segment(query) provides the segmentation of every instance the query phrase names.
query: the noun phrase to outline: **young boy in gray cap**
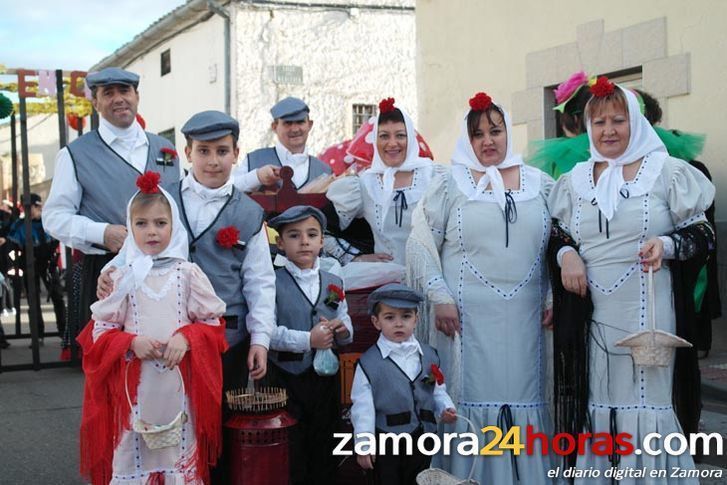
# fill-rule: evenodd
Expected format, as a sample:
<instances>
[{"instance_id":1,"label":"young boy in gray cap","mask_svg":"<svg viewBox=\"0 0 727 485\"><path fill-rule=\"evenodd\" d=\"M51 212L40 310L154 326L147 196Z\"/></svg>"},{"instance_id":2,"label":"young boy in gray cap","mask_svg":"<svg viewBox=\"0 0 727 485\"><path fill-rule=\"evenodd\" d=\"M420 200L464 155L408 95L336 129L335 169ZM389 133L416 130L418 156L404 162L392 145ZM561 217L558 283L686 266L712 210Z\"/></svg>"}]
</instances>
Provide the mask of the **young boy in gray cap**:
<instances>
[{"instance_id":1,"label":"young boy in gray cap","mask_svg":"<svg viewBox=\"0 0 727 485\"><path fill-rule=\"evenodd\" d=\"M353 338L353 329L343 291L343 281L338 277L319 268L319 254L322 248L326 219L322 212L312 206L295 206L272 218L268 224L278 231L277 246L287 259L285 266L276 270L276 311L277 327L271 341L269 377L270 384L285 387L288 391L290 411L299 422L291 438L291 484L335 484L337 460L332 454L335 444L333 434L336 430L340 412L339 405L340 393L338 372L332 375L319 375L313 365L315 354L333 347L350 343Z\"/></svg>"},{"instance_id":2,"label":"young boy in gray cap","mask_svg":"<svg viewBox=\"0 0 727 485\"><path fill-rule=\"evenodd\" d=\"M436 416L445 423L453 423L456 419L455 405L447 393L443 375L439 369L439 359L435 349L418 341L413 334L417 321L417 308L423 300L422 294L402 284L394 283L382 286L369 295L368 308L374 326L381 331L378 341L361 356L355 372L351 393L352 405L351 418L357 443L362 440L361 433L409 433L415 445L419 436L427 432L436 433L437 423ZM389 485L415 484L417 474L430 466L431 457L423 454L414 446L412 455L393 455L390 448L380 455L373 449L371 454L357 456L358 464L365 469L373 469L377 483Z\"/></svg>"},{"instance_id":3,"label":"young boy in gray cap","mask_svg":"<svg viewBox=\"0 0 727 485\"><path fill-rule=\"evenodd\" d=\"M245 161L235 171L235 177L238 181L238 187L243 187L247 191L255 191L262 185L271 185L280 184L279 170L282 166L289 166L294 169L293 182L298 190L322 174L332 174L332 168L314 156L309 155L306 144L313 122L309 117L309 108L303 100L293 97L287 97L275 104L270 110L273 120L271 127L277 137L277 141L274 147L261 148L247 154Z\"/></svg>"}]
</instances>

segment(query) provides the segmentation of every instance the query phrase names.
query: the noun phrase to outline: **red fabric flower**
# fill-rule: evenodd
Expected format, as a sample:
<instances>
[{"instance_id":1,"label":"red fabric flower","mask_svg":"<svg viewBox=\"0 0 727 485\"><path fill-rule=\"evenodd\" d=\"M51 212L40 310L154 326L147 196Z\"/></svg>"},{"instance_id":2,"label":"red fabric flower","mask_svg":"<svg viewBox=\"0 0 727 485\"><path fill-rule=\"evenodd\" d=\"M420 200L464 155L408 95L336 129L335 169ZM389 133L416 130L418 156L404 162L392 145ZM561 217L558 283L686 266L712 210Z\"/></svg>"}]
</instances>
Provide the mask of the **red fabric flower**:
<instances>
[{"instance_id":1,"label":"red fabric flower","mask_svg":"<svg viewBox=\"0 0 727 485\"><path fill-rule=\"evenodd\" d=\"M228 249L235 247L238 243L240 233L236 227L232 226L228 226L219 230L216 235L216 242L222 247Z\"/></svg>"},{"instance_id":2,"label":"red fabric flower","mask_svg":"<svg viewBox=\"0 0 727 485\"><path fill-rule=\"evenodd\" d=\"M162 149L161 147L161 153L165 155L169 155L171 158L175 158L179 157L177 151L171 148L167 147L163 147Z\"/></svg>"},{"instance_id":3,"label":"red fabric flower","mask_svg":"<svg viewBox=\"0 0 727 485\"><path fill-rule=\"evenodd\" d=\"M477 92L469 101L469 105L473 111L484 111L490 107L492 103L492 100L490 96L483 92Z\"/></svg>"},{"instance_id":4,"label":"red fabric flower","mask_svg":"<svg viewBox=\"0 0 727 485\"><path fill-rule=\"evenodd\" d=\"M444 384L445 380L444 375L436 364L432 364L431 367L431 373L437 385L441 385Z\"/></svg>"},{"instance_id":5,"label":"red fabric flower","mask_svg":"<svg viewBox=\"0 0 727 485\"><path fill-rule=\"evenodd\" d=\"M597 97L605 97L613 93L615 88L614 84L608 80L608 78L604 76L597 77L596 83L591 86L590 90L593 95Z\"/></svg>"},{"instance_id":6,"label":"red fabric flower","mask_svg":"<svg viewBox=\"0 0 727 485\"><path fill-rule=\"evenodd\" d=\"M395 108L395 99L390 97L391 98L386 98L380 101L379 106L379 110L380 114L382 114L390 112L394 110Z\"/></svg>"},{"instance_id":7,"label":"red fabric flower","mask_svg":"<svg viewBox=\"0 0 727 485\"><path fill-rule=\"evenodd\" d=\"M327 288L329 292L331 292L335 293L339 300L340 301L344 299L345 298L345 294L343 290L339 287L337 285L331 284L327 286Z\"/></svg>"},{"instance_id":8,"label":"red fabric flower","mask_svg":"<svg viewBox=\"0 0 727 485\"><path fill-rule=\"evenodd\" d=\"M142 193L147 194L160 193L159 184L161 177L159 172L148 171L139 176L136 181L136 185Z\"/></svg>"}]
</instances>

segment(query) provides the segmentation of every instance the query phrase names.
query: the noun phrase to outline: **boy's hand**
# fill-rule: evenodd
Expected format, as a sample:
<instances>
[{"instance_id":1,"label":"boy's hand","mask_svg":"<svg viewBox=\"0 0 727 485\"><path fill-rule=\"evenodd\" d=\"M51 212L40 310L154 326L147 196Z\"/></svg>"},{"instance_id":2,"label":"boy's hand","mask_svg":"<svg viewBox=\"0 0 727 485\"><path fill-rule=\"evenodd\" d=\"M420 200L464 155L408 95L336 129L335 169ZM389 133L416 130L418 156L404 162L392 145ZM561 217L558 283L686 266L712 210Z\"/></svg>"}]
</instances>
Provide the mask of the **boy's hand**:
<instances>
[{"instance_id":1,"label":"boy's hand","mask_svg":"<svg viewBox=\"0 0 727 485\"><path fill-rule=\"evenodd\" d=\"M280 180L280 168L273 165L265 165L265 166L258 168L256 173L261 185L268 186L276 184Z\"/></svg>"},{"instance_id":2,"label":"boy's hand","mask_svg":"<svg viewBox=\"0 0 727 485\"><path fill-rule=\"evenodd\" d=\"M162 353L160 349L162 345L160 342L147 336L136 336L132 341L130 348L139 359L144 360L150 360L162 358Z\"/></svg>"},{"instance_id":3,"label":"boy's hand","mask_svg":"<svg viewBox=\"0 0 727 485\"><path fill-rule=\"evenodd\" d=\"M189 349L189 345L184 335L180 333L176 333L171 337L166 346L166 348L163 354L163 359L166 367L171 369L180 363L186 353Z\"/></svg>"},{"instance_id":4,"label":"boy's hand","mask_svg":"<svg viewBox=\"0 0 727 485\"><path fill-rule=\"evenodd\" d=\"M328 328L333 332L334 339L339 340L337 339L345 340L350 336L350 332L343 322L339 319L327 320L321 316L321 323L325 323Z\"/></svg>"},{"instance_id":5,"label":"boy's hand","mask_svg":"<svg viewBox=\"0 0 727 485\"><path fill-rule=\"evenodd\" d=\"M366 470L373 470L373 465L375 461L375 455L357 455L356 459L360 467Z\"/></svg>"},{"instance_id":6,"label":"boy's hand","mask_svg":"<svg viewBox=\"0 0 727 485\"><path fill-rule=\"evenodd\" d=\"M326 323L320 323L313 327L310 332L310 340L311 348L318 349L328 349L332 347L333 343L333 333Z\"/></svg>"},{"instance_id":7,"label":"boy's hand","mask_svg":"<svg viewBox=\"0 0 727 485\"><path fill-rule=\"evenodd\" d=\"M259 380L265 376L267 368L267 356L268 350L261 345L253 344L250 348L248 355L247 362L248 368L250 372L250 377L255 380Z\"/></svg>"},{"instance_id":8,"label":"boy's hand","mask_svg":"<svg viewBox=\"0 0 727 485\"><path fill-rule=\"evenodd\" d=\"M108 270L101 273L98 278L97 283L97 290L96 294L98 299L101 300L109 296L113 290L113 280L110 275L117 269L112 267Z\"/></svg>"},{"instance_id":9,"label":"boy's hand","mask_svg":"<svg viewBox=\"0 0 727 485\"><path fill-rule=\"evenodd\" d=\"M442 422L449 424L454 423L457 419L456 410L453 408L446 408L442 413L440 418Z\"/></svg>"}]
</instances>

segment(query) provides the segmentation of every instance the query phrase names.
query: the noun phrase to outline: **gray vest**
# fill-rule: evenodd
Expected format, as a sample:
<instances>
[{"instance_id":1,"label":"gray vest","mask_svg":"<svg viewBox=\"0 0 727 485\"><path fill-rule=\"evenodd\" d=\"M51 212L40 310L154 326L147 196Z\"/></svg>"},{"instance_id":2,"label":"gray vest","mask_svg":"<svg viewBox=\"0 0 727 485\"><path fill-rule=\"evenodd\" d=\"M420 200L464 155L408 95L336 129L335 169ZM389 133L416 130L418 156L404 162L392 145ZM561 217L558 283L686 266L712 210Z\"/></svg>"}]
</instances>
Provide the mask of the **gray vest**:
<instances>
[{"instance_id":1,"label":"gray vest","mask_svg":"<svg viewBox=\"0 0 727 485\"><path fill-rule=\"evenodd\" d=\"M105 143L98 132L94 130L70 143L67 148L72 160L76 177L83 191L80 207L78 213L96 222L125 225L126 221L126 204L136 191L136 178L142 174ZM161 173L161 184L170 184L179 180L180 175L178 158L166 165L157 164L156 160L161 157L161 148L175 149L173 145L165 138L146 132L149 143L146 169Z\"/></svg>"},{"instance_id":2,"label":"gray vest","mask_svg":"<svg viewBox=\"0 0 727 485\"><path fill-rule=\"evenodd\" d=\"M421 424L424 432L436 432L436 419L434 413L434 385L424 382L430 371L432 363L439 365L439 359L434 349L426 344L420 343L423 353L420 357L422 370L415 380L411 381L402 369L390 358L383 359L378 345L371 346L361 357L358 363L371 384L376 414L376 425L377 431L400 433L413 433Z\"/></svg>"},{"instance_id":3,"label":"gray vest","mask_svg":"<svg viewBox=\"0 0 727 485\"><path fill-rule=\"evenodd\" d=\"M261 148L247 154L248 166L248 171L260 168L266 165L270 164L278 166L283 166L274 147ZM309 156L309 166L308 175L305 181L300 188L321 175L333 173L331 167L323 162L319 159L313 156ZM282 185L279 182L278 186Z\"/></svg>"},{"instance_id":4,"label":"gray vest","mask_svg":"<svg viewBox=\"0 0 727 485\"><path fill-rule=\"evenodd\" d=\"M337 309L332 308L324 303L329 292L327 287L332 284L343 289L343 281L333 274L323 271L319 271L320 289L318 299L314 304L310 302L289 271L285 268L278 268L276 272L276 303L277 325L300 331L310 331L312 327L319 323L321 317L331 320L337 317ZM298 375L309 369L313 363L314 349L305 353L281 352L271 350L268 357L278 367L289 373Z\"/></svg>"},{"instance_id":5,"label":"gray vest","mask_svg":"<svg viewBox=\"0 0 727 485\"><path fill-rule=\"evenodd\" d=\"M263 210L247 196L234 189L212 224L197 236L193 236L181 196L181 181L166 189L177 203L190 240L189 251L189 260L199 265L210 281L218 297L226 303L226 339L230 346L236 345L247 337L246 319L248 307L242 291L244 284L241 273L242 264L247 254L246 249L231 248L227 249L220 246L216 241L216 234L220 229L230 226L236 227L240 233L240 241L247 244L252 236L261 230L263 219Z\"/></svg>"}]
</instances>

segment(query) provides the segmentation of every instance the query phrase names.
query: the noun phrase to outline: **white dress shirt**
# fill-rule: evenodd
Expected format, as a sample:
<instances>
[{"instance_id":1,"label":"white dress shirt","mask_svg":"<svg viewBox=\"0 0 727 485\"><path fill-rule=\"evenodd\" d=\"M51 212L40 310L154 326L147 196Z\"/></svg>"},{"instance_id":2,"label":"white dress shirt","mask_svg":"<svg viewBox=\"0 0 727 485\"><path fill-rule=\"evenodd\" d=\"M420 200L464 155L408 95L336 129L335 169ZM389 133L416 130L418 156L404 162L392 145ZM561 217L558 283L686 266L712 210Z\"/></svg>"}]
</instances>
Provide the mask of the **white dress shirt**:
<instances>
[{"instance_id":1,"label":"white dress shirt","mask_svg":"<svg viewBox=\"0 0 727 485\"><path fill-rule=\"evenodd\" d=\"M308 177L310 160L307 146L302 153L294 154L287 149L278 141L275 145L275 151L280 161L283 166L290 166L295 171L292 180L298 190L306 183ZM247 155L243 162L236 167L233 172L236 187L245 192L252 192L260 188L260 182L257 176L257 168L248 172L249 162Z\"/></svg>"},{"instance_id":2,"label":"white dress shirt","mask_svg":"<svg viewBox=\"0 0 727 485\"><path fill-rule=\"evenodd\" d=\"M351 411L351 420L353 425L356 442L361 441L357 436L361 433L375 433L375 408L371 385L365 373L357 366L352 384L351 395L352 404ZM398 343L392 342L381 333L376 344L380 350L383 358L391 357L394 362L407 376L412 381L418 377L421 371L421 362L420 357L423 353L418 341L412 334L405 342ZM435 384L433 394L435 406L434 415L439 418L444 410L455 407L446 390L446 383L440 384Z\"/></svg>"},{"instance_id":3,"label":"white dress shirt","mask_svg":"<svg viewBox=\"0 0 727 485\"><path fill-rule=\"evenodd\" d=\"M87 254L104 254L103 250L93 248L91 244L103 245L107 222L97 222L78 214L83 194L83 190L76 177L73 162L66 147L58 152L52 186L43 209L43 224L46 231L56 239ZM98 132L102 139L118 154L141 173L145 170L148 157L149 142L141 126L135 121L127 128L118 128L101 117ZM125 204L125 200L113 203Z\"/></svg>"},{"instance_id":4,"label":"white dress shirt","mask_svg":"<svg viewBox=\"0 0 727 485\"><path fill-rule=\"evenodd\" d=\"M243 293L249 309L246 319L247 329L251 336L251 344L257 344L268 348L275 328L275 276L270 257L270 250L264 225L261 230L250 238L246 247L247 252L240 270L240 275L244 282ZM232 191L232 181L228 180L223 186L213 189L200 185L191 172L183 179L181 195L187 219L195 236L205 230L215 219Z\"/></svg>"},{"instance_id":5,"label":"white dress shirt","mask_svg":"<svg viewBox=\"0 0 727 485\"><path fill-rule=\"evenodd\" d=\"M275 329L270 345L273 350L300 353L311 351L310 338L310 331L294 330L278 324ZM290 273L309 301L313 304L318 301L320 289L320 261L318 257L312 269L299 269L291 260L286 260L285 267ZM348 338L336 339L336 345L345 345L353 342L353 331L352 322L348 313L348 308L345 298L338 305L336 318L342 321L349 332Z\"/></svg>"}]
</instances>

